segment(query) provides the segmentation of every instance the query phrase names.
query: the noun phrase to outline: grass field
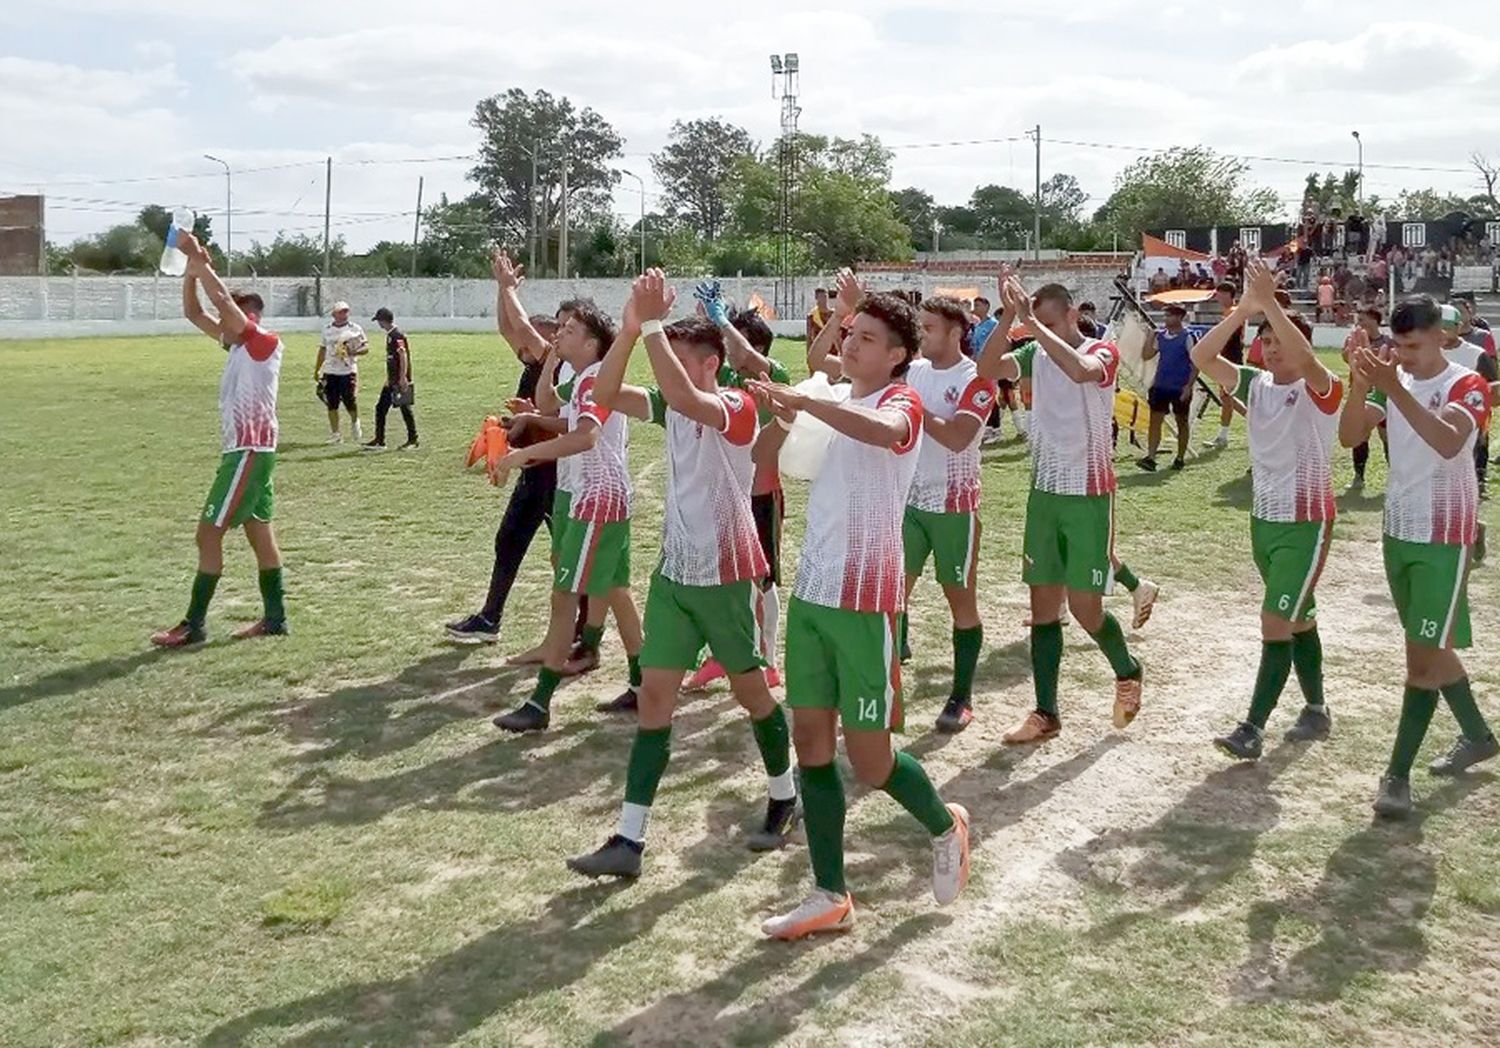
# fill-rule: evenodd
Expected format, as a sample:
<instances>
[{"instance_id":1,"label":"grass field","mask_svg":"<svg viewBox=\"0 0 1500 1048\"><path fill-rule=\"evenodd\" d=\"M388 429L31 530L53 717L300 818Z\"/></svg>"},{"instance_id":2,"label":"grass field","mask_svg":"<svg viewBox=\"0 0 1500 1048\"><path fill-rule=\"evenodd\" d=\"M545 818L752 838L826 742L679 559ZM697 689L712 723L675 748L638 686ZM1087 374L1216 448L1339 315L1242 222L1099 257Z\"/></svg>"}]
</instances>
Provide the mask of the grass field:
<instances>
[{"instance_id":1,"label":"grass field","mask_svg":"<svg viewBox=\"0 0 1500 1048\"><path fill-rule=\"evenodd\" d=\"M758 920L806 891L805 849L752 857L739 838L758 817L764 788L750 732L724 691L683 703L642 880L627 886L577 883L561 863L613 831L632 726L591 712L623 679L623 657L610 633L603 670L559 693L550 734L502 739L487 718L516 702L532 681L502 659L536 640L546 602L545 542L538 542L513 595L499 648L455 649L440 641L439 623L479 605L505 495L459 467L477 422L513 389L516 364L494 337L414 335L421 453L374 456L323 444L327 423L312 396L313 337L291 336L283 378L276 520L287 562L292 637L232 644L229 630L259 615L252 557L233 537L205 649L168 655L147 650L146 633L181 618L193 565L192 529L216 463L219 353L203 338L0 343L7 398L0 416L0 622L0 1045L346 1044L1363 1045L1500 1044L1500 785L1488 771L1445 785L1418 771L1419 816L1405 825L1372 825L1368 804L1388 751L1400 698L1401 644L1379 562L1379 454L1367 497L1347 499L1319 596L1336 738L1308 749L1278 742L1299 701L1291 684L1258 767L1230 766L1207 742L1242 716L1255 670L1259 594L1248 550L1248 486L1242 422L1230 450L1196 459L1185 473L1138 474L1122 455L1118 545L1127 562L1165 587L1156 615L1134 643L1147 668L1145 710L1126 734L1111 731L1106 660L1071 626L1063 669L1064 734L1038 750L1007 750L998 738L1032 703L1018 562L1026 477L1023 447L987 452L981 599L988 633L974 727L954 739L931 733L950 672L947 613L931 581L916 593L905 746L920 754L945 796L971 808L977 842L969 891L949 910L932 904L926 835L886 797L851 788L849 866L861 923L847 938L788 946L759 940ZM1500 583L1489 566L1471 579L1478 651L1467 656L1482 707L1500 717ZM659 432L633 426L638 581L655 558L663 477ZM786 549L796 559L803 491L792 487ZM1440 710L1422 760L1452 741L1453 720Z\"/></svg>"}]
</instances>

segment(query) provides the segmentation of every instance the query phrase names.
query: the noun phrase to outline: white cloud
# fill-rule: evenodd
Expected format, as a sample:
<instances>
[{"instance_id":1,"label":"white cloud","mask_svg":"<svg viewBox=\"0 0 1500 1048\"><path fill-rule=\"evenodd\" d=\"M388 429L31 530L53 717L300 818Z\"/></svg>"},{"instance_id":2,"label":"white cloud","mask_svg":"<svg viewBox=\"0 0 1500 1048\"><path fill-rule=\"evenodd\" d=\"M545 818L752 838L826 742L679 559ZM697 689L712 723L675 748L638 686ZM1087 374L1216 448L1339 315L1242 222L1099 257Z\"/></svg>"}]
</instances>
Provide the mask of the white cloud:
<instances>
[{"instance_id":1,"label":"white cloud","mask_svg":"<svg viewBox=\"0 0 1500 1048\"><path fill-rule=\"evenodd\" d=\"M1387 23L1372 25L1355 36L1340 40L1314 39L1256 52L1239 61L1236 73L1241 84L1267 86L1283 91L1325 90L1410 96L1483 83L1500 71L1500 43L1456 30L1454 26L1429 23Z\"/></svg>"}]
</instances>

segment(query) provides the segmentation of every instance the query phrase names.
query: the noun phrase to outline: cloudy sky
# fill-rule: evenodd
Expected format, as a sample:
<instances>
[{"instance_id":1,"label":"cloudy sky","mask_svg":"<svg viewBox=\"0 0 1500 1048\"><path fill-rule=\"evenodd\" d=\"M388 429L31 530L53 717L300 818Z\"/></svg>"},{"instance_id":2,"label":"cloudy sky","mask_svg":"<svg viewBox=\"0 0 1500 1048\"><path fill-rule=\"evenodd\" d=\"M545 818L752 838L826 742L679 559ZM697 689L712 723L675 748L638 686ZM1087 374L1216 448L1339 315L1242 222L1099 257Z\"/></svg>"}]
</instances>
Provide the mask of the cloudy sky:
<instances>
[{"instance_id":1,"label":"cloudy sky","mask_svg":"<svg viewBox=\"0 0 1500 1048\"><path fill-rule=\"evenodd\" d=\"M1236 154L1353 166L1356 127L1365 141L1366 190L1389 198L1405 186L1473 192L1467 156L1477 148L1500 160L1500 30L1492 24L1493 0L1362 1L1264 0L1256 4L1166 3L1148 15L1136 0L1071 0L1067 3L843 1L717 5L669 0L425 1L59 0L30 4L7 0L0 41L0 191L46 191L50 239L64 242L129 218L143 203L186 203L222 217L223 175L203 154L225 157L235 168L235 241L269 240L277 230L322 231L323 157L333 155L333 225L356 250L382 237L409 238L418 176L426 177L428 196L466 193L464 159L476 146L468 120L476 99L514 86L547 89L599 110L627 139L621 165L651 180L649 160L674 118L720 115L768 142L778 129L767 55L799 51L804 130L829 134L875 133L896 149L895 186L920 185L943 203L961 203L983 181L1030 187L1034 154L1023 132L1042 124L1044 174L1073 172L1098 206L1118 171L1143 149L1202 143ZM1308 164L1253 160L1255 180L1295 199ZM627 178L615 199L622 217L636 214L640 196Z\"/></svg>"}]
</instances>

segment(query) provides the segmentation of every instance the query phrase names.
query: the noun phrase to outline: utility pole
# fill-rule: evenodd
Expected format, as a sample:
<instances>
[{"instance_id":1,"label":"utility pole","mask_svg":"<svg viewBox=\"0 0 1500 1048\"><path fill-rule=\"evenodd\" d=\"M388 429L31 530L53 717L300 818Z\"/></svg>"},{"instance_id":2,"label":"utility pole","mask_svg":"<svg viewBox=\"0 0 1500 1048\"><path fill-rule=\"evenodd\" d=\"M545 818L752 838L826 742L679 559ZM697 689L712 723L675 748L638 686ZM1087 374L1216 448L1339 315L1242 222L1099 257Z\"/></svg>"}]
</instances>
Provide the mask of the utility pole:
<instances>
[{"instance_id":1,"label":"utility pole","mask_svg":"<svg viewBox=\"0 0 1500 1048\"><path fill-rule=\"evenodd\" d=\"M412 246L411 275L414 279L417 274L418 243L420 226L424 183L423 177L419 176Z\"/></svg>"},{"instance_id":2,"label":"utility pole","mask_svg":"<svg viewBox=\"0 0 1500 1048\"><path fill-rule=\"evenodd\" d=\"M221 164L224 168L226 177L226 227L225 250L225 271L224 275L226 279L232 276L232 174L228 162L216 156L204 154L205 159Z\"/></svg>"},{"instance_id":3,"label":"utility pole","mask_svg":"<svg viewBox=\"0 0 1500 1048\"><path fill-rule=\"evenodd\" d=\"M1032 241L1033 260L1039 260L1040 256L1041 231L1041 129L1039 124L1034 127L1035 151L1035 178L1034 221Z\"/></svg>"},{"instance_id":4,"label":"utility pole","mask_svg":"<svg viewBox=\"0 0 1500 1048\"><path fill-rule=\"evenodd\" d=\"M558 266L560 278L567 279L569 263L568 236L568 189L569 155L565 144L563 152L561 174L559 220L560 225Z\"/></svg>"},{"instance_id":5,"label":"utility pole","mask_svg":"<svg viewBox=\"0 0 1500 1048\"><path fill-rule=\"evenodd\" d=\"M530 224L529 268L532 273L541 276L537 268L538 212L537 198L538 192L538 155L540 148L540 139L534 139L530 154L531 162L531 181L529 198Z\"/></svg>"},{"instance_id":6,"label":"utility pole","mask_svg":"<svg viewBox=\"0 0 1500 1048\"><path fill-rule=\"evenodd\" d=\"M326 159L325 178L325 214L323 246L323 270L322 275L325 279L331 276L330 220L331 210L331 173L332 163L331 156Z\"/></svg>"}]
</instances>

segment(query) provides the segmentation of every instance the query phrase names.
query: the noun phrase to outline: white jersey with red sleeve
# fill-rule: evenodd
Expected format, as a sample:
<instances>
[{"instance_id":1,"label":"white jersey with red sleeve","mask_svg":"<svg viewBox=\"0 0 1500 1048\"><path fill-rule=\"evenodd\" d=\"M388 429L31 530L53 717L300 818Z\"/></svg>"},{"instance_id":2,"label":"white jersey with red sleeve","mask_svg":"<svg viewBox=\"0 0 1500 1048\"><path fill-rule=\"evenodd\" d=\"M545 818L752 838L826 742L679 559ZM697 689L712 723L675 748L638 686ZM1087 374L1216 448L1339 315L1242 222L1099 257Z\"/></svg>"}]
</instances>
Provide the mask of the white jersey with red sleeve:
<instances>
[{"instance_id":1,"label":"white jersey with red sleeve","mask_svg":"<svg viewBox=\"0 0 1500 1048\"><path fill-rule=\"evenodd\" d=\"M1036 490L1063 495L1104 495L1117 490L1113 461L1113 425L1115 390L1119 358L1116 346L1107 341L1086 338L1077 348L1080 353L1099 359L1104 371L1099 381L1077 383L1033 340L1014 351L1023 376L1032 380L1032 407L1027 435L1033 458L1033 485Z\"/></svg>"},{"instance_id":2,"label":"white jersey with red sleeve","mask_svg":"<svg viewBox=\"0 0 1500 1048\"><path fill-rule=\"evenodd\" d=\"M848 402L903 417L908 428L905 439L892 446L871 445L835 432L821 469L809 490L804 537L794 594L797 598L815 605L865 612L898 613L904 605L904 566L902 522L922 436L923 409L921 399L910 386L898 381L864 398L852 399Z\"/></svg>"},{"instance_id":3,"label":"white jersey with red sleeve","mask_svg":"<svg viewBox=\"0 0 1500 1048\"><path fill-rule=\"evenodd\" d=\"M758 537L750 502L755 469L751 454L759 429L758 408L747 392L725 387L716 392L724 417L717 430L667 408L658 391L652 391L653 420L666 426L668 463L660 573L666 578L685 586L712 586L764 578L770 571Z\"/></svg>"},{"instance_id":4,"label":"white jersey with red sleeve","mask_svg":"<svg viewBox=\"0 0 1500 1048\"><path fill-rule=\"evenodd\" d=\"M952 451L942 445L929 433L924 433L919 450L916 470L908 497L908 505L920 510L943 513L966 513L978 510L981 495L980 470L980 438L996 397L996 385L979 377L976 363L968 357L961 357L957 363L945 369L938 369L925 359L913 360L905 380L918 393L926 412L938 418L950 420L960 415L969 415L977 419L980 425L969 444L960 451Z\"/></svg>"},{"instance_id":5,"label":"white jersey with red sleeve","mask_svg":"<svg viewBox=\"0 0 1500 1048\"><path fill-rule=\"evenodd\" d=\"M573 519L598 523L618 522L629 518L631 495L628 467L628 429L626 416L595 403L593 391L602 362L591 365L577 376L566 410L570 433L586 425L597 425L600 429L599 438L593 448L573 456L569 472L572 498L569 514Z\"/></svg>"},{"instance_id":6,"label":"white jersey with red sleeve","mask_svg":"<svg viewBox=\"0 0 1500 1048\"><path fill-rule=\"evenodd\" d=\"M1333 521L1336 511L1331 472L1331 458L1338 425L1338 411L1343 393L1342 383L1335 377L1326 396L1313 392L1302 378L1288 384L1276 384L1270 372L1241 365L1234 397L1246 405L1253 492L1252 516L1269 522Z\"/></svg>"},{"instance_id":7,"label":"white jersey with red sleeve","mask_svg":"<svg viewBox=\"0 0 1500 1048\"><path fill-rule=\"evenodd\" d=\"M1455 404L1474 422L1463 448L1453 458L1444 458L1417 433L1401 411L1389 409L1384 395L1374 390L1367 401L1385 416L1390 459L1384 518L1384 532L1392 538L1419 543L1468 545L1476 541L1479 495L1473 452L1479 433L1489 419L1490 403L1488 386L1477 373L1451 362L1442 372L1432 378L1417 380L1402 368L1397 372L1402 385L1425 410L1436 412Z\"/></svg>"},{"instance_id":8,"label":"white jersey with red sleeve","mask_svg":"<svg viewBox=\"0 0 1500 1048\"><path fill-rule=\"evenodd\" d=\"M241 450L276 451L278 436L277 401L280 368L285 348L277 334L260 328L258 320L251 319L238 342L226 348L228 355L222 376L219 393L222 445L225 452Z\"/></svg>"}]
</instances>

